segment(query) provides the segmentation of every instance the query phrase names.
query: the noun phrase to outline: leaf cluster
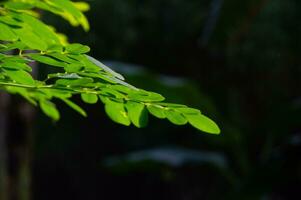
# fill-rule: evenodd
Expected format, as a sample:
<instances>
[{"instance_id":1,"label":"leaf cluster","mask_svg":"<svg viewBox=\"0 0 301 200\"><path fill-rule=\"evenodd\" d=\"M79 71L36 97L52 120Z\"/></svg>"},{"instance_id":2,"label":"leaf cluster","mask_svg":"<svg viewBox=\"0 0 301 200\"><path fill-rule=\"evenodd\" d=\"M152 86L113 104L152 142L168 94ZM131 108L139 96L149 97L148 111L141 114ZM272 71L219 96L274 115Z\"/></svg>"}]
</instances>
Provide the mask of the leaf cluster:
<instances>
[{"instance_id":1,"label":"leaf cluster","mask_svg":"<svg viewBox=\"0 0 301 200\"><path fill-rule=\"evenodd\" d=\"M82 26L85 30L89 30L89 23L82 11L88 10L89 6L82 2L74 2L67 0L10 0L0 4L0 88L12 94L19 94L34 105L39 106L44 113L55 121L59 120L61 114L52 100L59 99L83 116L87 115L83 109L72 101L71 97L78 94L85 103L94 104L100 101L104 104L107 115L114 121L120 124L127 125L134 124L137 128L146 126L149 114L161 119L168 119L172 124L181 125L189 123L196 128L205 132L216 134L220 132L218 126L210 119L202 114L198 109L190 108L184 105L164 103L164 97L156 93L137 88L127 83L122 75L114 71L86 53L91 50L88 46L77 43L70 44L64 35L59 33L52 27L39 20L41 10L54 13L69 21L74 26ZM57 72L49 74L42 81L33 77L32 66L37 64L47 65Z\"/></svg>"}]
</instances>

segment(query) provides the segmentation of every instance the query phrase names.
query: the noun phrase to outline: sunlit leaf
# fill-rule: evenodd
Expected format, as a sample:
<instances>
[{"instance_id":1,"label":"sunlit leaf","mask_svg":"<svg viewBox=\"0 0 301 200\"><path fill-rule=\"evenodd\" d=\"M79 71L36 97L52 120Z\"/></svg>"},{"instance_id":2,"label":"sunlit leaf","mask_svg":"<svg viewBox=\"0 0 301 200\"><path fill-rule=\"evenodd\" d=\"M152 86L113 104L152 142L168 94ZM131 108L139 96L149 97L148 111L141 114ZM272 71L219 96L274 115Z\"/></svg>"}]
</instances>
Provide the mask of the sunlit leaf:
<instances>
[{"instance_id":1,"label":"sunlit leaf","mask_svg":"<svg viewBox=\"0 0 301 200\"><path fill-rule=\"evenodd\" d=\"M30 48L34 50L39 50L43 51L47 49L48 45L47 44L44 40L41 40L41 38L33 32L32 31L32 30L27 27L29 26L25 26L19 29L14 29L14 31L18 37L19 39L20 37L21 42L25 44Z\"/></svg>"},{"instance_id":2,"label":"sunlit leaf","mask_svg":"<svg viewBox=\"0 0 301 200\"><path fill-rule=\"evenodd\" d=\"M70 107L76 111L80 114L85 117L87 116L86 112L79 106L73 102L67 99L62 98L61 100L63 101Z\"/></svg>"},{"instance_id":3,"label":"sunlit leaf","mask_svg":"<svg viewBox=\"0 0 301 200\"><path fill-rule=\"evenodd\" d=\"M60 116L59 112L56 107L52 102L46 100L42 100L41 102L40 100L40 106L42 110L45 114L51 118L56 121L59 120Z\"/></svg>"},{"instance_id":4,"label":"sunlit leaf","mask_svg":"<svg viewBox=\"0 0 301 200\"><path fill-rule=\"evenodd\" d=\"M156 117L160 119L162 119L166 118L166 115L164 109L166 109L162 107L157 105L148 105L147 108L150 113Z\"/></svg>"},{"instance_id":5,"label":"sunlit leaf","mask_svg":"<svg viewBox=\"0 0 301 200\"><path fill-rule=\"evenodd\" d=\"M20 10L26 10L30 9L34 7L34 5L26 2L15 2L11 1L13 2L7 2L5 5L5 7L9 9Z\"/></svg>"},{"instance_id":6,"label":"sunlit leaf","mask_svg":"<svg viewBox=\"0 0 301 200\"><path fill-rule=\"evenodd\" d=\"M81 95L81 99L86 103L90 104L94 104L97 103L98 99L98 96L96 94L82 93Z\"/></svg>"},{"instance_id":7,"label":"sunlit leaf","mask_svg":"<svg viewBox=\"0 0 301 200\"><path fill-rule=\"evenodd\" d=\"M209 133L215 134L219 134L220 133L220 129L219 128L216 124L216 123L212 121L212 120L205 116L201 114L197 115L186 114L185 116L188 120L191 125L196 128L202 131Z\"/></svg>"},{"instance_id":8,"label":"sunlit leaf","mask_svg":"<svg viewBox=\"0 0 301 200\"><path fill-rule=\"evenodd\" d=\"M30 85L34 85L35 83L35 82L30 74L25 71L21 70L7 69L4 70L5 75L6 75L11 79L15 81L17 83L25 84Z\"/></svg>"},{"instance_id":9,"label":"sunlit leaf","mask_svg":"<svg viewBox=\"0 0 301 200\"><path fill-rule=\"evenodd\" d=\"M166 109L168 110L165 110L165 114L168 120L174 124L177 125L185 125L187 123L187 119L180 113L170 109Z\"/></svg>"},{"instance_id":10,"label":"sunlit leaf","mask_svg":"<svg viewBox=\"0 0 301 200\"><path fill-rule=\"evenodd\" d=\"M105 110L107 114L114 122L128 126L132 123L131 122L127 112L126 111L123 103L116 102L109 100L107 100L105 104Z\"/></svg>"},{"instance_id":11,"label":"sunlit leaf","mask_svg":"<svg viewBox=\"0 0 301 200\"><path fill-rule=\"evenodd\" d=\"M18 37L14 32L8 25L1 23L0 24L0 40L5 41L15 41L19 38Z\"/></svg>"},{"instance_id":12,"label":"sunlit leaf","mask_svg":"<svg viewBox=\"0 0 301 200\"><path fill-rule=\"evenodd\" d=\"M80 54L87 53L91 50L90 49L88 46L76 43L72 44L70 44L65 47L65 51L69 53L76 54Z\"/></svg>"},{"instance_id":13,"label":"sunlit leaf","mask_svg":"<svg viewBox=\"0 0 301 200\"><path fill-rule=\"evenodd\" d=\"M147 109L146 109L144 104L131 101L128 101L125 106L127 110L129 117L132 123L137 127L141 128L146 126L148 122L148 114Z\"/></svg>"},{"instance_id":14,"label":"sunlit leaf","mask_svg":"<svg viewBox=\"0 0 301 200\"><path fill-rule=\"evenodd\" d=\"M27 56L28 56L34 60L39 62L53 66L60 67L66 67L67 65L66 63L62 62L59 61L46 55L36 54L27 54Z\"/></svg>"}]
</instances>

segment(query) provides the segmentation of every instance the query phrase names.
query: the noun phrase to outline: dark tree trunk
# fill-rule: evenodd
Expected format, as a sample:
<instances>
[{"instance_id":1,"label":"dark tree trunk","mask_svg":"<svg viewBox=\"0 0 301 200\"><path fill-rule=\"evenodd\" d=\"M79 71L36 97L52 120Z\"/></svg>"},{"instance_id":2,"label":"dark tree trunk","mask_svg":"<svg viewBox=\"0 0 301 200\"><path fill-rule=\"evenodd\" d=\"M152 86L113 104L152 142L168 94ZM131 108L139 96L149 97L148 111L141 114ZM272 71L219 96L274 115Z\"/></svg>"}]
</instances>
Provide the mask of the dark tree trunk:
<instances>
[{"instance_id":1,"label":"dark tree trunk","mask_svg":"<svg viewBox=\"0 0 301 200\"><path fill-rule=\"evenodd\" d=\"M31 195L31 171L32 139L33 127L32 127L34 115L33 108L18 97L11 97L6 94L1 93L0 108L0 180L0 200L29 200Z\"/></svg>"},{"instance_id":2,"label":"dark tree trunk","mask_svg":"<svg viewBox=\"0 0 301 200\"><path fill-rule=\"evenodd\" d=\"M0 93L0 199L7 200L8 194L8 189L7 185L8 181L7 168L7 148L6 144L7 128L7 112L9 99L9 95L4 93Z\"/></svg>"},{"instance_id":3,"label":"dark tree trunk","mask_svg":"<svg viewBox=\"0 0 301 200\"><path fill-rule=\"evenodd\" d=\"M31 157L32 135L33 111L31 107L26 103L18 98L14 97L11 102L12 106L10 107L9 120L8 119L9 134L7 135L8 155L8 164L9 186L9 200L30 200L30 187L31 183L30 179L31 175L30 168L31 170Z\"/></svg>"}]
</instances>

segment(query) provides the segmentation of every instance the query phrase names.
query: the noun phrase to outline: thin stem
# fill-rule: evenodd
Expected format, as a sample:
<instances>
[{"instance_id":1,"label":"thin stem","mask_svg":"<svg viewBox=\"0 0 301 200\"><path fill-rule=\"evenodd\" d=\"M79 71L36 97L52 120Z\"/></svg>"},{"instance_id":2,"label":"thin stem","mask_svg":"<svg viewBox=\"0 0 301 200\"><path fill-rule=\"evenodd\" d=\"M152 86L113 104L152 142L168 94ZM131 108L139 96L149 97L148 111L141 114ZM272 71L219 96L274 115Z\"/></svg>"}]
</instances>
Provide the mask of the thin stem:
<instances>
[{"instance_id":1,"label":"thin stem","mask_svg":"<svg viewBox=\"0 0 301 200\"><path fill-rule=\"evenodd\" d=\"M11 86L24 88L31 89L45 89L54 88L53 85L36 86L27 85L15 83L12 83L0 82L0 86Z\"/></svg>"},{"instance_id":2,"label":"thin stem","mask_svg":"<svg viewBox=\"0 0 301 200\"><path fill-rule=\"evenodd\" d=\"M28 89L53 89L64 90L68 90L69 92L78 93L80 94L81 93L95 94L97 95L101 94L101 92L95 91L96 90L92 91L87 89L78 89L68 88L70 87L63 88L57 87L53 85L33 86L29 85L14 83L10 83L0 82L0 87L3 86L10 86L23 88Z\"/></svg>"}]
</instances>

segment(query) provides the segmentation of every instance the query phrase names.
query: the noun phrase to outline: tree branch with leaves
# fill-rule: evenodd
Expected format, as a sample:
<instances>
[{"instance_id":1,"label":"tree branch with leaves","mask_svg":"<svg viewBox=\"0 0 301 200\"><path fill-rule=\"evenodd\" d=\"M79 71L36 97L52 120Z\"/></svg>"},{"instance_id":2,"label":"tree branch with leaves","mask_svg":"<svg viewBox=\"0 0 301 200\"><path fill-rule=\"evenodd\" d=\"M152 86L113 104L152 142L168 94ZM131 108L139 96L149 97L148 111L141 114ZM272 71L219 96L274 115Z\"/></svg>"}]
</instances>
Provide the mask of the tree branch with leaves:
<instances>
[{"instance_id":1,"label":"tree branch with leaves","mask_svg":"<svg viewBox=\"0 0 301 200\"><path fill-rule=\"evenodd\" d=\"M216 123L202 114L200 110L183 105L164 102L165 98L161 95L156 93L137 88L126 82L123 76L106 66L96 59L88 55L90 47L77 43L69 44L66 36L57 32L55 28L42 22L40 18L39 9L61 16L73 26L82 26L84 30L89 31L89 24L83 12L89 9L89 5L83 2L74 2L67 0L10 0L0 3L0 89L12 94L20 95L32 104L39 107L49 117L56 121L60 119L60 113L53 101L55 99L59 99L83 116L87 116L86 112L79 106L72 101L72 96L79 95L85 103L94 104L100 101L104 104L106 113L114 122L128 126L132 124L139 128L147 125L149 113L154 116L161 119L167 119L172 123L178 125L184 125L188 123L200 130L208 133L219 134L220 130ZM34 79L31 74L32 70L31 63L35 62L52 68L57 73L50 73L42 80ZM6 52L15 52L13 55Z\"/></svg>"}]
</instances>

